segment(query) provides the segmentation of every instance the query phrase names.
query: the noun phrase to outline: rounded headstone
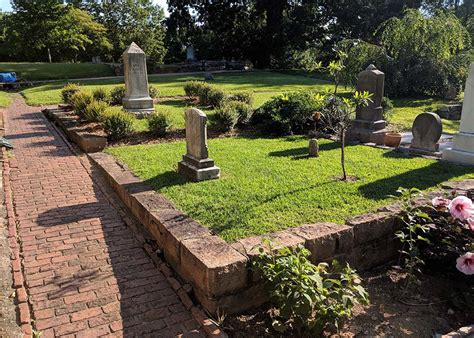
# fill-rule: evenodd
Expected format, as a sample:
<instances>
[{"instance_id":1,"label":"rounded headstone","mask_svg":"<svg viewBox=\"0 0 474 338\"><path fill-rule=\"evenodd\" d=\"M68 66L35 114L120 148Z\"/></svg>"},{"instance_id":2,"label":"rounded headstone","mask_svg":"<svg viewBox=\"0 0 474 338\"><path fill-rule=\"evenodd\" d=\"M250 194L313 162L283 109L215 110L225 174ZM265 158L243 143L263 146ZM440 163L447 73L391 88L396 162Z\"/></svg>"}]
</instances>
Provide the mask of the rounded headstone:
<instances>
[{"instance_id":1,"label":"rounded headstone","mask_svg":"<svg viewBox=\"0 0 474 338\"><path fill-rule=\"evenodd\" d=\"M422 150L434 152L439 150L438 142L441 137L442 133L442 122L440 118L437 114L429 112L425 112L418 115L415 120L413 124L412 130L413 138L411 148L421 149Z\"/></svg>"},{"instance_id":2,"label":"rounded headstone","mask_svg":"<svg viewBox=\"0 0 474 338\"><path fill-rule=\"evenodd\" d=\"M309 157L319 157L319 149L318 140L316 139L310 139L309 142Z\"/></svg>"}]
</instances>

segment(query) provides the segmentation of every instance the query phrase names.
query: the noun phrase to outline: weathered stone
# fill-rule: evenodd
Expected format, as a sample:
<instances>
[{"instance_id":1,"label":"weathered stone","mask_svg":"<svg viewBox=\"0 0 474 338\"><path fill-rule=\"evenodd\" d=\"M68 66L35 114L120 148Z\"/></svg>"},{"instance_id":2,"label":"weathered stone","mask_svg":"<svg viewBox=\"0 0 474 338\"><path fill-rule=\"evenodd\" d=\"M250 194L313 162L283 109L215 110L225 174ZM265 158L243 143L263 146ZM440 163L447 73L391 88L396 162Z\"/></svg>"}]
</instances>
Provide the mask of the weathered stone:
<instances>
[{"instance_id":1,"label":"weathered stone","mask_svg":"<svg viewBox=\"0 0 474 338\"><path fill-rule=\"evenodd\" d=\"M368 269L386 263L398 255L399 243L392 236L379 239L366 243L362 243L355 247L351 255L351 266L358 269Z\"/></svg>"},{"instance_id":2,"label":"weathered stone","mask_svg":"<svg viewBox=\"0 0 474 338\"><path fill-rule=\"evenodd\" d=\"M195 53L193 45L188 45L186 48L186 61L194 61L196 60Z\"/></svg>"},{"instance_id":3,"label":"weathered stone","mask_svg":"<svg viewBox=\"0 0 474 338\"><path fill-rule=\"evenodd\" d=\"M213 74L209 72L205 72L204 75L204 80L207 81L213 81L214 79L213 75L211 75Z\"/></svg>"},{"instance_id":4,"label":"weathered stone","mask_svg":"<svg viewBox=\"0 0 474 338\"><path fill-rule=\"evenodd\" d=\"M309 157L319 157L319 147L318 140L316 139L310 139L309 142Z\"/></svg>"},{"instance_id":5,"label":"weathered stone","mask_svg":"<svg viewBox=\"0 0 474 338\"><path fill-rule=\"evenodd\" d=\"M437 114L426 112L418 115L414 121L412 129L413 139L411 144L411 148L428 152L435 152L439 150L439 146L438 142L441 137L442 133L442 123L440 118Z\"/></svg>"},{"instance_id":6,"label":"weathered stone","mask_svg":"<svg viewBox=\"0 0 474 338\"><path fill-rule=\"evenodd\" d=\"M186 121L186 138L187 154L183 156L183 160L178 163L178 173L193 181L197 182L206 180L219 178L220 174L220 169L214 165L214 161L208 157L207 130L207 117L200 109L191 108L186 111L185 119Z\"/></svg>"},{"instance_id":7,"label":"weathered stone","mask_svg":"<svg viewBox=\"0 0 474 338\"><path fill-rule=\"evenodd\" d=\"M443 159L448 161L470 165L474 165L474 63L472 63L470 67L469 75L466 82L460 128L460 132L453 137L453 147L444 151L443 154Z\"/></svg>"},{"instance_id":8,"label":"weathered stone","mask_svg":"<svg viewBox=\"0 0 474 338\"><path fill-rule=\"evenodd\" d=\"M361 244L388 237L393 238L394 234L395 217L392 214L384 212L378 212L354 217L347 221L347 225L353 228L354 236L354 246L358 246Z\"/></svg>"},{"instance_id":9,"label":"weathered stone","mask_svg":"<svg viewBox=\"0 0 474 338\"><path fill-rule=\"evenodd\" d=\"M132 44L127 48L123 54L125 87L125 96L123 99L123 105L124 109L133 113L138 117L143 117L154 112L153 100L149 95L148 81L146 63L146 56L142 49L132 42Z\"/></svg>"},{"instance_id":10,"label":"weathered stone","mask_svg":"<svg viewBox=\"0 0 474 338\"><path fill-rule=\"evenodd\" d=\"M181 269L195 288L199 289L211 298L233 293L246 287L248 283L247 258L234 249L221 239L215 236L183 240L181 247Z\"/></svg>"},{"instance_id":11,"label":"weathered stone","mask_svg":"<svg viewBox=\"0 0 474 338\"><path fill-rule=\"evenodd\" d=\"M386 131L385 129L386 123L383 118L383 114L382 101L384 93L384 73L378 70L372 64L365 70L358 74L357 91L366 91L372 94L371 101L368 106L358 108L356 111L356 118L352 126L348 132L347 136L349 140L356 140L365 143L372 142L378 144L383 144Z\"/></svg>"}]
</instances>

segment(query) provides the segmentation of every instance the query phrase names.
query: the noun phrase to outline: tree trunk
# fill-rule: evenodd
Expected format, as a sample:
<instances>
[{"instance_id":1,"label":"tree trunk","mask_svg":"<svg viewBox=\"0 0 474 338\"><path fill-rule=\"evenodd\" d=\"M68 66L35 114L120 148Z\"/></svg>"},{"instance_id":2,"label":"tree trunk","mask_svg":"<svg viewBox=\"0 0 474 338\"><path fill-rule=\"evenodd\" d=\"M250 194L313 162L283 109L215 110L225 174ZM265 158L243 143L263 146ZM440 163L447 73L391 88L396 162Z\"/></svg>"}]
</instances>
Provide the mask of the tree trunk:
<instances>
[{"instance_id":1,"label":"tree trunk","mask_svg":"<svg viewBox=\"0 0 474 338\"><path fill-rule=\"evenodd\" d=\"M346 181L347 179L347 177L345 165L345 130L342 130L341 133L340 137L341 145L341 163L343 174L343 180Z\"/></svg>"},{"instance_id":2,"label":"tree trunk","mask_svg":"<svg viewBox=\"0 0 474 338\"><path fill-rule=\"evenodd\" d=\"M52 59L50 49L49 47L47 48L48 56L49 63L52 63Z\"/></svg>"}]
</instances>

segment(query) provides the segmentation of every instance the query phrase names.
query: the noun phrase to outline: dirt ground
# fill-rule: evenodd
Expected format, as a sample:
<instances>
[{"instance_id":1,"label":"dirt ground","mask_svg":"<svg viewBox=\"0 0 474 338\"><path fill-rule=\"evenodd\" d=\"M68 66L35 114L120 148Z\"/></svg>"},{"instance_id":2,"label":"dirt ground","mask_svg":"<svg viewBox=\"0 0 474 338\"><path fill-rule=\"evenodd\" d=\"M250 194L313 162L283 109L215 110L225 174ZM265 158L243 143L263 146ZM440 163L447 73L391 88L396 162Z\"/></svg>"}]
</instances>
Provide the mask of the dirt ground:
<instances>
[{"instance_id":1,"label":"dirt ground","mask_svg":"<svg viewBox=\"0 0 474 338\"><path fill-rule=\"evenodd\" d=\"M473 278L455 281L447 276L436 276L422 275L418 284L411 284L407 292L402 288L406 276L396 268L390 266L386 266L360 274L369 293L371 304L365 307L357 306L354 311L354 318L349 321L340 332L340 336L349 337L356 336L431 337L435 334L445 334L474 323L474 287ZM223 323L224 330L232 337L263 337L294 336L296 332L287 332L280 334L272 329L268 307L264 307L256 311L237 316L228 316ZM329 336L335 332L326 334Z\"/></svg>"}]
</instances>

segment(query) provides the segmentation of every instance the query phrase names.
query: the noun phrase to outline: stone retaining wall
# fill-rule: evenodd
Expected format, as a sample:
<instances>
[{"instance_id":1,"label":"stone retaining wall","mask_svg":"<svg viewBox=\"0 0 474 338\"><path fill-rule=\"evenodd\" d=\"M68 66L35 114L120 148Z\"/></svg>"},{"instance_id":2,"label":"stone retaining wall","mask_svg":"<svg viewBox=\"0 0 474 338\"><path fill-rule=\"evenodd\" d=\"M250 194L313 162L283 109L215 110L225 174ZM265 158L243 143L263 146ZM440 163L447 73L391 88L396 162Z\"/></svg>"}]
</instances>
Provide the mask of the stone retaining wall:
<instances>
[{"instance_id":1,"label":"stone retaining wall","mask_svg":"<svg viewBox=\"0 0 474 338\"><path fill-rule=\"evenodd\" d=\"M179 275L183 279L193 286L195 296L208 311L215 313L218 309L227 313L239 312L262 304L267 301L261 280L250 268L252 260L258 253L257 249L264 237L271 239L276 246L304 246L312 252L311 261L315 263L336 259L349 262L354 268L367 269L383 263L397 256L397 243L394 239L394 233L399 227L397 216L399 209L395 206L382 211L353 218L344 225L328 223L320 223L305 225L266 235L242 239L232 244L227 243L191 218L175 208L169 200L134 176L128 168L110 155L103 153L95 153L89 155L124 203L152 234L167 261Z\"/></svg>"}]
</instances>

